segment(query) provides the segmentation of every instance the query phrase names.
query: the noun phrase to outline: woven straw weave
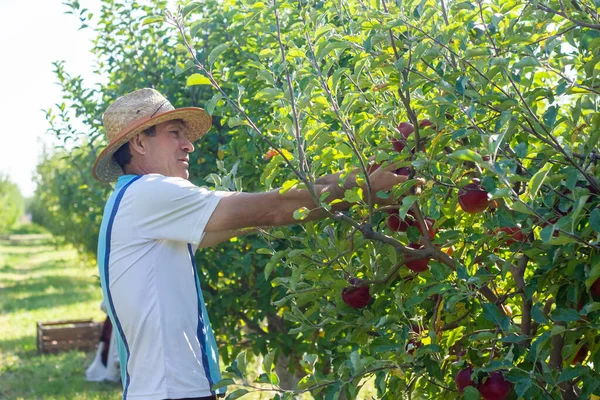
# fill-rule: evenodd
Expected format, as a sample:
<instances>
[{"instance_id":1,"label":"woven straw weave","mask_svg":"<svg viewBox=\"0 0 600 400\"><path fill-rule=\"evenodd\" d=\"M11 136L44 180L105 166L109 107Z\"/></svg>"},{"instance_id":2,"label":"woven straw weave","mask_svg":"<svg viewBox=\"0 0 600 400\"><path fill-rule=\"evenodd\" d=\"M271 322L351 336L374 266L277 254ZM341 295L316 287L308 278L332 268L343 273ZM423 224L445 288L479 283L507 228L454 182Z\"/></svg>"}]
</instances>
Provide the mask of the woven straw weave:
<instances>
[{"instance_id":1,"label":"woven straw weave","mask_svg":"<svg viewBox=\"0 0 600 400\"><path fill-rule=\"evenodd\" d=\"M103 116L103 123L108 144L98 157L92 171L95 179L105 182L112 182L125 173L114 160L112 156L119 148L137 134L152 126L171 120L180 119L184 121L186 137L193 143L208 131L211 125L211 118L203 109L192 107L175 109L167 99L154 89L147 88L135 91L119 98L107 108Z\"/></svg>"}]
</instances>

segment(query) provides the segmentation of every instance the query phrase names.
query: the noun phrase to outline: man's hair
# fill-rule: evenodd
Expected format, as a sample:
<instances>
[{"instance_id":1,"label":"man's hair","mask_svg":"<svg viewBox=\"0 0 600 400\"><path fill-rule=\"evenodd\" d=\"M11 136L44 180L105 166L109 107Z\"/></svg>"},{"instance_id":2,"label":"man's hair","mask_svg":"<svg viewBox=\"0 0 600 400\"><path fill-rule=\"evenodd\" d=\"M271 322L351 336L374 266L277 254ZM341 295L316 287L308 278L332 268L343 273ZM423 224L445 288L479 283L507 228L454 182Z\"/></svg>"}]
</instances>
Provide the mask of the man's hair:
<instances>
[{"instance_id":1,"label":"man's hair","mask_svg":"<svg viewBox=\"0 0 600 400\"><path fill-rule=\"evenodd\" d=\"M127 142L119 148L113 155L113 158L121 168L125 172L125 166L131 162L132 157L129 145L129 142ZM143 131L143 134L152 137L156 135L156 126L151 126Z\"/></svg>"}]
</instances>

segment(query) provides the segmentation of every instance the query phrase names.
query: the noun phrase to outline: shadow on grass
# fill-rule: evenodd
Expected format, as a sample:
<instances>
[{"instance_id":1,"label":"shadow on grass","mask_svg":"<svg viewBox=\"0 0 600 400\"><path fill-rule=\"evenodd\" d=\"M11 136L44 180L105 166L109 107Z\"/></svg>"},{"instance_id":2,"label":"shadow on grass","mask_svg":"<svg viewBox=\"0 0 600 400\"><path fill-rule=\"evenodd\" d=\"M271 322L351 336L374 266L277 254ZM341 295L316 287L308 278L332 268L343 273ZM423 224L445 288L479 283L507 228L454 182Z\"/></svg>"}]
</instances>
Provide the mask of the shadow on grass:
<instances>
[{"instance_id":1,"label":"shadow on grass","mask_svg":"<svg viewBox=\"0 0 600 400\"><path fill-rule=\"evenodd\" d=\"M16 361L0 368L0 398L13 399L19 398L32 399L46 399L54 397L64 399L119 399L121 395L121 383L95 382L89 382L85 380L85 370L95 356L93 352L70 351L56 354L45 354L29 353L22 356Z\"/></svg>"},{"instance_id":2,"label":"shadow on grass","mask_svg":"<svg viewBox=\"0 0 600 400\"><path fill-rule=\"evenodd\" d=\"M59 306L68 305L75 303L85 302L95 298L96 285L97 280L92 274L88 277L56 276L41 276L34 279L30 279L23 281L17 281L13 286L6 286L0 291L2 294L0 302L0 312L6 313L18 311L32 311L47 308L55 308Z\"/></svg>"}]
</instances>

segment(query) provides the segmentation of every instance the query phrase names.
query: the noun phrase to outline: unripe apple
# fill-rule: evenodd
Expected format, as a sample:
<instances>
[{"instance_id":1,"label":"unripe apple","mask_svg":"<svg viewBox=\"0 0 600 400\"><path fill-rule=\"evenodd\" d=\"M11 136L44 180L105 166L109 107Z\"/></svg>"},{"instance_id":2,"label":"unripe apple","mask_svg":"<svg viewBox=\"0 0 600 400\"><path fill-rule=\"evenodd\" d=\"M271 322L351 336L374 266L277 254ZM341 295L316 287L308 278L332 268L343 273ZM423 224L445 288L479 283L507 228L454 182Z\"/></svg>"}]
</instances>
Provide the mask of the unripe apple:
<instances>
[{"instance_id":1,"label":"unripe apple","mask_svg":"<svg viewBox=\"0 0 600 400\"><path fill-rule=\"evenodd\" d=\"M397 128L400 133L405 140L399 139L393 139L392 144L395 151L401 152L405 146L405 142L408 137L414 132L414 126L407 122L401 122Z\"/></svg>"},{"instance_id":2,"label":"unripe apple","mask_svg":"<svg viewBox=\"0 0 600 400\"><path fill-rule=\"evenodd\" d=\"M495 371L490 373L489 377L480 382L477 386L477 388L481 396L485 400L505 400L508 396L511 390L512 385L509 381L505 380L502 373L498 371Z\"/></svg>"},{"instance_id":3,"label":"unripe apple","mask_svg":"<svg viewBox=\"0 0 600 400\"><path fill-rule=\"evenodd\" d=\"M409 261L406 264L407 268L408 268L413 271L418 272L422 272L427 270L428 268L428 264L430 260L430 258L424 258L420 259L417 259ZM408 247L415 249L421 249L423 246L420 245L415 243L411 243Z\"/></svg>"},{"instance_id":4,"label":"unripe apple","mask_svg":"<svg viewBox=\"0 0 600 400\"><path fill-rule=\"evenodd\" d=\"M505 232L507 236L504 243L508 246L516 242L527 242L527 236L522 232L520 227L500 227L495 230L496 235L500 232Z\"/></svg>"},{"instance_id":5,"label":"unripe apple","mask_svg":"<svg viewBox=\"0 0 600 400\"><path fill-rule=\"evenodd\" d=\"M342 300L349 306L357 309L362 308L369 304L371 297L368 284L361 286L353 286L345 287L342 291Z\"/></svg>"},{"instance_id":6,"label":"unripe apple","mask_svg":"<svg viewBox=\"0 0 600 400\"><path fill-rule=\"evenodd\" d=\"M468 213L478 213L484 211L488 207L489 203L488 195L487 191L482 188L479 184L475 183L470 183L465 186L459 190L458 194L458 198L459 204L464 211Z\"/></svg>"},{"instance_id":7,"label":"unripe apple","mask_svg":"<svg viewBox=\"0 0 600 400\"><path fill-rule=\"evenodd\" d=\"M457 373L455 377L455 382L458 390L461 394L463 392L465 387L470 386L476 386L471 377L473 370L471 366L468 366Z\"/></svg>"}]
</instances>

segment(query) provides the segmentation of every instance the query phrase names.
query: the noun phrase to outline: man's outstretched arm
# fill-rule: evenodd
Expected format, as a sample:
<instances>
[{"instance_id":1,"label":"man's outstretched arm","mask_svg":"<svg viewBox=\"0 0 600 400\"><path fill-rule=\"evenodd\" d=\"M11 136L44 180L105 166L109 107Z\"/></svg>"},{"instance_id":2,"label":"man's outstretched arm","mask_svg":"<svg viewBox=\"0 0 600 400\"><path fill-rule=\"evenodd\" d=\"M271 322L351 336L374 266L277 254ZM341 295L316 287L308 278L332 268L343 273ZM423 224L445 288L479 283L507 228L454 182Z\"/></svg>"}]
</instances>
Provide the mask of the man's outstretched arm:
<instances>
[{"instance_id":1,"label":"man's outstretched arm","mask_svg":"<svg viewBox=\"0 0 600 400\"><path fill-rule=\"evenodd\" d=\"M222 198L210 219L205 229L206 232L216 232L229 231L251 227L260 227L279 226L300 222L293 217L294 211L302 207L312 210L307 219L312 220L322 218L326 215L320 210L311 193L306 189L293 188L282 194L277 190L265 193L244 193L236 192L228 193ZM385 168L381 168L370 174L371 188L373 197L379 191L389 191L396 185L408 180L406 176L397 175L393 172L395 167L391 165ZM327 179L326 183L313 185L318 198L327 193L326 202L343 198L346 190L356 187L353 176L352 179L347 179L342 188L339 184L339 179ZM337 209L349 206L345 205L337 205ZM392 199L387 199L386 203Z\"/></svg>"}]
</instances>

